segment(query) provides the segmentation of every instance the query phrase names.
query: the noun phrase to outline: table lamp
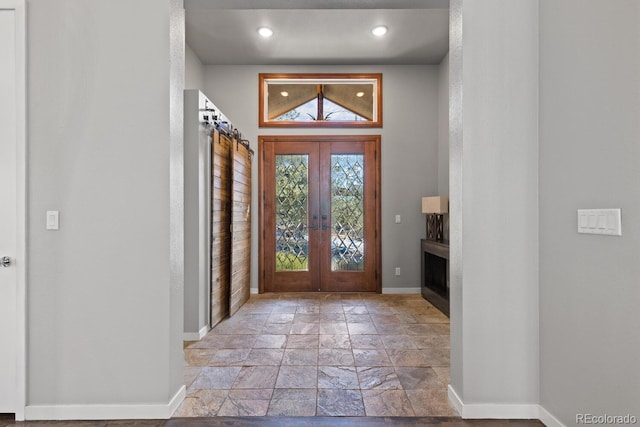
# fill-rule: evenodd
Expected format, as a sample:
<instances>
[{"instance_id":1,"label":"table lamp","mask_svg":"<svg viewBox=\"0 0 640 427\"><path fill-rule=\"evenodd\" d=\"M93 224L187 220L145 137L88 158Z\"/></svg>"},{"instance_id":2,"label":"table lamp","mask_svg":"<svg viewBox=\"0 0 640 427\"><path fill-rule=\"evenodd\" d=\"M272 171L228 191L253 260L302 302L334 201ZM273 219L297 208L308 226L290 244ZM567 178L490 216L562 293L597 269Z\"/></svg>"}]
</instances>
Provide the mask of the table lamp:
<instances>
[{"instance_id":1,"label":"table lamp","mask_svg":"<svg viewBox=\"0 0 640 427\"><path fill-rule=\"evenodd\" d=\"M448 213L448 197L433 196L431 197L422 197L422 213L428 214L426 223L427 227L427 233L426 238L429 240L433 240L442 242L444 233L443 226L443 214Z\"/></svg>"}]
</instances>

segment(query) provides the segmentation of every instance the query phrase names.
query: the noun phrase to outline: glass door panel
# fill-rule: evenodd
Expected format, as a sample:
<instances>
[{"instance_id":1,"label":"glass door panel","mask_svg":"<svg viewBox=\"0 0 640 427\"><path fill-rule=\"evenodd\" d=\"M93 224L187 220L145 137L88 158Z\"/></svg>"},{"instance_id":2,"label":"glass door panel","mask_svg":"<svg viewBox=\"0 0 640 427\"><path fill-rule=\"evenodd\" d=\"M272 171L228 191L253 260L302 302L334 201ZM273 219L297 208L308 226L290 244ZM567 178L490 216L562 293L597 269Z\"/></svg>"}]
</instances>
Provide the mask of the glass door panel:
<instances>
[{"instance_id":1,"label":"glass door panel","mask_svg":"<svg viewBox=\"0 0 640 427\"><path fill-rule=\"evenodd\" d=\"M275 200L276 204L275 245L276 256L275 261L275 271L308 271L309 245L308 209L309 177L308 154L284 154L275 156Z\"/></svg>"},{"instance_id":2,"label":"glass door panel","mask_svg":"<svg viewBox=\"0 0 640 427\"><path fill-rule=\"evenodd\" d=\"M331 271L364 271L364 250L365 246L364 223L364 154L331 154Z\"/></svg>"}]
</instances>

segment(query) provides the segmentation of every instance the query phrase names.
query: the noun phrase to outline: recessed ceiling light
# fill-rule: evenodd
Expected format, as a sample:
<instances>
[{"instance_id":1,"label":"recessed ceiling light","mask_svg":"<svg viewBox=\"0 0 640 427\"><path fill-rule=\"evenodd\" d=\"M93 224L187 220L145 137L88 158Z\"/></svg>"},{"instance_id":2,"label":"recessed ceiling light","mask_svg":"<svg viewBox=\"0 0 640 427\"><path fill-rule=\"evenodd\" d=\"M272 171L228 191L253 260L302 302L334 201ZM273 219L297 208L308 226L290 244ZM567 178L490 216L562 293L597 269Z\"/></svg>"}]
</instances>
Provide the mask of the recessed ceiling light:
<instances>
[{"instance_id":1,"label":"recessed ceiling light","mask_svg":"<svg viewBox=\"0 0 640 427\"><path fill-rule=\"evenodd\" d=\"M286 91L282 91L280 92L281 96L286 97L290 94Z\"/></svg>"},{"instance_id":2,"label":"recessed ceiling light","mask_svg":"<svg viewBox=\"0 0 640 427\"><path fill-rule=\"evenodd\" d=\"M380 37L386 34L388 30L387 26L381 25L379 26L373 27L371 31L373 35Z\"/></svg>"},{"instance_id":3,"label":"recessed ceiling light","mask_svg":"<svg viewBox=\"0 0 640 427\"><path fill-rule=\"evenodd\" d=\"M257 31L258 31L259 35L264 38L268 38L272 36L273 34L273 30L267 27L259 27Z\"/></svg>"},{"instance_id":4,"label":"recessed ceiling light","mask_svg":"<svg viewBox=\"0 0 640 427\"><path fill-rule=\"evenodd\" d=\"M364 92L360 91L361 92L357 92L356 95L358 97L362 97L364 96Z\"/></svg>"}]
</instances>

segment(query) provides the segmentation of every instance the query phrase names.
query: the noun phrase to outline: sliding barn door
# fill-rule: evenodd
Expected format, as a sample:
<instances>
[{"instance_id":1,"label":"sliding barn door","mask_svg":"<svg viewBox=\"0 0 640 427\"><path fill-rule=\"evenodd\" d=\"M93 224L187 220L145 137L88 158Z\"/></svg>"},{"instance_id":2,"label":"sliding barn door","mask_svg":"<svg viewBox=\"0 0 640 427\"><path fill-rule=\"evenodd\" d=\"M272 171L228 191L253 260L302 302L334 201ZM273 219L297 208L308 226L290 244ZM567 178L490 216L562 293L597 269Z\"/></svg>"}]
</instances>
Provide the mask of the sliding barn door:
<instances>
[{"instance_id":1,"label":"sliding barn door","mask_svg":"<svg viewBox=\"0 0 640 427\"><path fill-rule=\"evenodd\" d=\"M232 150L232 185L231 224L231 278L229 307L231 316L250 298L250 273L251 227L250 213L251 199L251 168L252 152L248 147L236 141Z\"/></svg>"},{"instance_id":2,"label":"sliding barn door","mask_svg":"<svg viewBox=\"0 0 640 427\"><path fill-rule=\"evenodd\" d=\"M231 164L232 142L226 135L222 134L216 129L213 133L211 152L211 206L212 210L211 219L211 319L212 328L229 314L230 287L231 237L230 225L231 221L231 214L230 205L232 186Z\"/></svg>"}]
</instances>

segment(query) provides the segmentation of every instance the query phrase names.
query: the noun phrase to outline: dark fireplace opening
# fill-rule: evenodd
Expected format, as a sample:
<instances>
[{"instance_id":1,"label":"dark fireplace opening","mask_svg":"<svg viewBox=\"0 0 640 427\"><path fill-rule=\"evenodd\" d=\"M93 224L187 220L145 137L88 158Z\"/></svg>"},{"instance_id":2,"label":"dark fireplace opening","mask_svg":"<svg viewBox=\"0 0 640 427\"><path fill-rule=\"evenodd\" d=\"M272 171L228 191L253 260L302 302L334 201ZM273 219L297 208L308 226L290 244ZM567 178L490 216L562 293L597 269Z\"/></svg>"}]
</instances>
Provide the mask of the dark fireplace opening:
<instances>
[{"instance_id":1,"label":"dark fireplace opening","mask_svg":"<svg viewBox=\"0 0 640 427\"><path fill-rule=\"evenodd\" d=\"M431 290L444 298L448 298L447 275L447 259L429 253L425 253L425 281L424 285Z\"/></svg>"},{"instance_id":2,"label":"dark fireplace opening","mask_svg":"<svg viewBox=\"0 0 640 427\"><path fill-rule=\"evenodd\" d=\"M423 297L446 315L449 316L449 247L448 243L421 239L422 254L421 261L421 287Z\"/></svg>"}]
</instances>

